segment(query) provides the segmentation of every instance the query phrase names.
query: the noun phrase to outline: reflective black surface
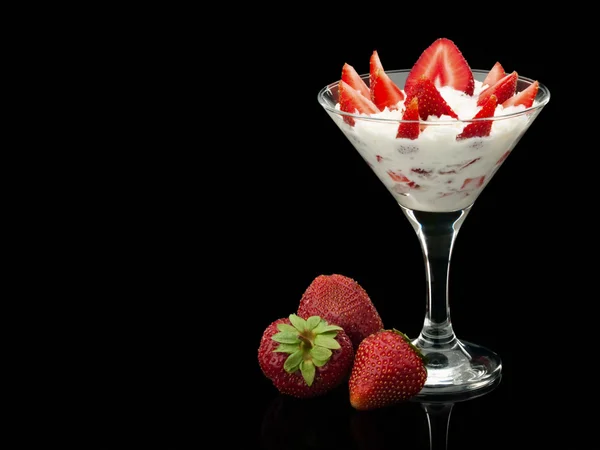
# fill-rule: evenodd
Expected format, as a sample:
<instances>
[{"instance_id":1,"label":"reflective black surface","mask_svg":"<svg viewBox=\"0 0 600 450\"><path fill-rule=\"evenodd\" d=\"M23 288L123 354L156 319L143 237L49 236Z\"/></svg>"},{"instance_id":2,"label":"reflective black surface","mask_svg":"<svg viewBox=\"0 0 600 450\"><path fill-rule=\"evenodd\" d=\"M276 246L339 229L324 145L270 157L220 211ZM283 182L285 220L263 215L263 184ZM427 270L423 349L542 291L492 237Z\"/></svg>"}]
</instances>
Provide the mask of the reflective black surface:
<instances>
[{"instance_id":1,"label":"reflective black surface","mask_svg":"<svg viewBox=\"0 0 600 450\"><path fill-rule=\"evenodd\" d=\"M350 43L315 31L315 45L305 40L308 27L269 24L271 33L248 44L221 48L236 87L242 77L252 93L253 115L214 115L216 123L236 132L218 134L218 143L207 139L214 127L193 123L193 146L159 151L154 171L146 172L143 182L112 190L97 203L99 228L88 235L86 251L95 262L84 271L95 274L80 301L92 308L83 325L92 337L83 354L92 362L83 375L81 415L88 425L87 439L100 448L200 448L392 450L441 448L447 437L448 449L554 448L560 440L570 449L591 448L582 444L598 434L581 402L595 406L596 377L585 364L595 355L595 290L590 287L584 250L595 242L594 222L578 214L575 220L566 205L579 202L585 191L569 174L584 175L585 159L561 157L551 149L582 151L563 123L571 85L558 70L549 35L528 34L507 44L504 37L482 42L469 34L457 35L449 30L415 36L408 48L401 32ZM457 403L426 406L415 401L372 412L357 412L350 406L345 384L322 398L304 401L281 396L259 370L256 353L263 330L272 321L296 311L301 294L318 274L339 273L354 278L366 289L387 325L415 337L422 327L425 303L424 263L416 235L397 204L316 102L317 91L338 78L343 62L353 63L360 73L367 71L370 53L377 47L384 65L399 69L413 62L423 48L442 35L455 39L474 68L491 67L499 58L507 68L544 82L554 96L475 204L457 237L450 273L451 320L458 337L494 350L503 360L503 377L497 388L483 396ZM286 31L300 39L286 41L287 52L269 55L271 72L256 68L275 34ZM278 80L267 103L256 92ZM294 104L294 109L273 114L273 102Z\"/></svg>"}]
</instances>

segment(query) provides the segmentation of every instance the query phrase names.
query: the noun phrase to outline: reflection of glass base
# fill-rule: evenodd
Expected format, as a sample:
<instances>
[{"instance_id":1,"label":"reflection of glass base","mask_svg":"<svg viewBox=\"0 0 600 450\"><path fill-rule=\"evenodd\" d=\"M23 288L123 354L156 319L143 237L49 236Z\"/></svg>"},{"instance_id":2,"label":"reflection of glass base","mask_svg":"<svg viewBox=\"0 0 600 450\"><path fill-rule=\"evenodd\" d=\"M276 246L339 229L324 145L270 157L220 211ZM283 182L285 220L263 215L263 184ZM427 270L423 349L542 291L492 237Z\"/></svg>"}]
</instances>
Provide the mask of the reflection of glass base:
<instances>
[{"instance_id":1,"label":"reflection of glass base","mask_svg":"<svg viewBox=\"0 0 600 450\"><path fill-rule=\"evenodd\" d=\"M501 358L489 349L468 342L455 340L453 346L441 348L424 348L420 343L420 338L412 342L425 355L427 362L426 366L428 373L426 383L417 397L422 399L430 397L440 399L447 396L449 401L454 397L470 397L479 395L479 390L486 390L500 380L502 367Z\"/></svg>"}]
</instances>

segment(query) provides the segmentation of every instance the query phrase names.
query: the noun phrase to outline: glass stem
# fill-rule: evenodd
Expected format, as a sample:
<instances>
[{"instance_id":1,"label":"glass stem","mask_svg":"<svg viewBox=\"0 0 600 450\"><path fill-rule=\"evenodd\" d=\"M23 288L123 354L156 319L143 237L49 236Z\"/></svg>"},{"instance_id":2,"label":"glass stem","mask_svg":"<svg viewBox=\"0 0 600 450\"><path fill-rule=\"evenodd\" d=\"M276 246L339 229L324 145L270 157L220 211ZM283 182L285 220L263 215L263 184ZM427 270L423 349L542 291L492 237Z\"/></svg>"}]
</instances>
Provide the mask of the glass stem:
<instances>
[{"instance_id":1,"label":"glass stem","mask_svg":"<svg viewBox=\"0 0 600 450\"><path fill-rule=\"evenodd\" d=\"M456 338L451 324L449 298L449 276L451 256L455 240L462 224L471 207L462 210L446 213L416 211L402 208L416 232L419 239L425 260L427 297L425 318L423 327L417 342L417 346L423 349L429 349L442 351L456 345Z\"/></svg>"},{"instance_id":2,"label":"glass stem","mask_svg":"<svg viewBox=\"0 0 600 450\"><path fill-rule=\"evenodd\" d=\"M427 404L421 404L426 413L429 430L430 450L447 450L448 446L448 439L450 418L453 407L453 403L436 404L431 403Z\"/></svg>"}]
</instances>

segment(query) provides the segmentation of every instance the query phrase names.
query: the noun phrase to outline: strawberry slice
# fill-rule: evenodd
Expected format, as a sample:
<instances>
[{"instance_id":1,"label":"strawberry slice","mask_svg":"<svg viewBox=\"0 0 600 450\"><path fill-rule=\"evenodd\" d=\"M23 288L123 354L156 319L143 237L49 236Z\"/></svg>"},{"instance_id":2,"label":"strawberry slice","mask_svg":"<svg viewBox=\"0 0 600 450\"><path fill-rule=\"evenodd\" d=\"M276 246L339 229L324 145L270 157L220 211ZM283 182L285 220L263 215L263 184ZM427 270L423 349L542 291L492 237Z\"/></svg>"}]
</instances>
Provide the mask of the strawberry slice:
<instances>
[{"instance_id":1,"label":"strawberry slice","mask_svg":"<svg viewBox=\"0 0 600 450\"><path fill-rule=\"evenodd\" d=\"M503 107L523 105L527 108L531 107L538 92L539 88L539 82L536 80L524 90L514 95L502 103Z\"/></svg>"},{"instance_id":2,"label":"strawberry slice","mask_svg":"<svg viewBox=\"0 0 600 450\"><path fill-rule=\"evenodd\" d=\"M352 87L347 83L341 79L338 86L339 102L341 111L354 114L371 114L379 112L378 109L372 101L364 96L357 90ZM355 123L354 118L344 115L343 120L350 125L354 127Z\"/></svg>"},{"instance_id":3,"label":"strawberry slice","mask_svg":"<svg viewBox=\"0 0 600 450\"><path fill-rule=\"evenodd\" d=\"M461 187L461 190L469 189L476 189L481 187L484 183L485 179L485 175L473 178L466 178L463 183Z\"/></svg>"},{"instance_id":4,"label":"strawberry slice","mask_svg":"<svg viewBox=\"0 0 600 450\"><path fill-rule=\"evenodd\" d=\"M405 95L402 91L391 79L385 72L379 57L377 51L373 51L370 61L370 87L371 99L380 110L384 110L385 106L392 110L398 109L398 102L404 100Z\"/></svg>"},{"instance_id":5,"label":"strawberry slice","mask_svg":"<svg viewBox=\"0 0 600 450\"><path fill-rule=\"evenodd\" d=\"M496 165L499 165L503 163L509 155L510 154L510 150L508 151L506 151L502 156L496 163Z\"/></svg>"},{"instance_id":6,"label":"strawberry slice","mask_svg":"<svg viewBox=\"0 0 600 450\"><path fill-rule=\"evenodd\" d=\"M400 172L401 171L388 170L387 172L388 174L395 182L402 183L411 188L419 188L420 186L413 181L412 181Z\"/></svg>"},{"instance_id":7,"label":"strawberry slice","mask_svg":"<svg viewBox=\"0 0 600 450\"><path fill-rule=\"evenodd\" d=\"M502 65L497 61L492 68L488 73L486 77L483 82L483 85L487 85L489 88L495 84L506 75L505 71Z\"/></svg>"},{"instance_id":8,"label":"strawberry slice","mask_svg":"<svg viewBox=\"0 0 600 450\"><path fill-rule=\"evenodd\" d=\"M491 120L482 120L484 121L473 122L469 123L457 137L456 139L460 140L468 138L489 136L493 121ZM480 110L474 117L474 119L479 119L493 117L494 115L497 104L497 98L493 93Z\"/></svg>"},{"instance_id":9,"label":"strawberry slice","mask_svg":"<svg viewBox=\"0 0 600 450\"><path fill-rule=\"evenodd\" d=\"M454 42L445 38L440 38L433 42L420 56L408 75L405 85L404 90L407 94L418 81L421 76L428 78L438 87L450 86L457 90L465 92L468 95L472 95L474 90L474 80L472 72L466 60Z\"/></svg>"},{"instance_id":10,"label":"strawberry slice","mask_svg":"<svg viewBox=\"0 0 600 450\"><path fill-rule=\"evenodd\" d=\"M411 180L404 176L401 172L392 170L388 170L387 172L390 177L396 182L411 183Z\"/></svg>"},{"instance_id":11,"label":"strawberry slice","mask_svg":"<svg viewBox=\"0 0 600 450\"><path fill-rule=\"evenodd\" d=\"M513 71L512 73L506 75L493 85L483 91L480 95L476 106L483 106L492 95L496 95L498 103L502 103L507 100L515 94L518 77L517 71Z\"/></svg>"},{"instance_id":12,"label":"strawberry slice","mask_svg":"<svg viewBox=\"0 0 600 450\"><path fill-rule=\"evenodd\" d=\"M410 91L407 95L406 100L407 105L414 97L418 98L418 109L421 120L426 120L431 115L439 117L442 115L447 115L454 118L458 118L457 114L452 109L443 98L431 80L424 76L422 76L413 83Z\"/></svg>"},{"instance_id":13,"label":"strawberry slice","mask_svg":"<svg viewBox=\"0 0 600 450\"><path fill-rule=\"evenodd\" d=\"M357 72L354 67L346 63L343 65L341 79L347 83L352 87L362 93L366 97L370 99L370 90L366 83L360 76Z\"/></svg>"},{"instance_id":14,"label":"strawberry slice","mask_svg":"<svg viewBox=\"0 0 600 450\"><path fill-rule=\"evenodd\" d=\"M413 140L418 138L420 131L419 117L418 98L414 96L411 101L406 104L406 107L401 120L414 121L416 122L404 122L400 123L397 133L397 138L405 138Z\"/></svg>"}]
</instances>

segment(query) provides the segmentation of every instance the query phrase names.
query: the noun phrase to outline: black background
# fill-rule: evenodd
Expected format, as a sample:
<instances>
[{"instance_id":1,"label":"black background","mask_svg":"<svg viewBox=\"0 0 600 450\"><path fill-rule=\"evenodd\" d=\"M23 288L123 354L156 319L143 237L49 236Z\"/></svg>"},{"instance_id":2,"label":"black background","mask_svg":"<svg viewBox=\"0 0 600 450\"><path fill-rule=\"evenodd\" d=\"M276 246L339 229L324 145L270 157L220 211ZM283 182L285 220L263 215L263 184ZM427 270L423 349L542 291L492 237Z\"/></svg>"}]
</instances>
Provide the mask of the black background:
<instances>
[{"instance_id":1,"label":"black background","mask_svg":"<svg viewBox=\"0 0 600 450\"><path fill-rule=\"evenodd\" d=\"M439 37L451 38L474 69L490 69L497 60L507 69L538 80L548 87L553 97L475 204L459 234L453 255L450 286L451 319L458 337L495 349L503 359L505 374L498 389L481 398L454 405L449 432L450 449L505 448L516 443L542 447L564 436L576 443L582 420L571 403L582 388L580 367L573 359L583 358L577 338L584 261L573 252L577 229L572 223L578 194L570 179L573 168L560 157L560 151L577 151L565 111L572 111L571 86L556 60L569 61L564 39L549 25L522 32L504 28L493 16L481 13L474 28L425 26L426 19L405 17L394 27L366 12L335 9L296 11L297 24L288 15L267 9L275 18L256 18L221 29L217 44L213 32L174 31L176 43L190 38L184 51L173 49L184 71L177 93L190 91L173 117L182 118L164 152L152 152L152 171L138 171L140 181L115 205L105 206L111 220L110 263L99 269L97 327L90 353L93 362L88 403L93 439L103 448L146 443L168 448L224 448L230 444L253 449L347 449L428 448L427 422L420 405L411 403L367 414L351 410L344 386L325 398L299 402L280 396L260 371L256 353L262 332L270 322L295 312L302 293L318 274L339 273L354 278L366 289L386 324L415 337L424 321L425 285L423 258L416 235L396 203L317 102L317 92L326 84L338 80L344 61L365 74L372 51L377 49L385 69L410 68L424 49ZM543 20L535 12L517 10L512 13L532 22Z\"/></svg>"}]
</instances>

